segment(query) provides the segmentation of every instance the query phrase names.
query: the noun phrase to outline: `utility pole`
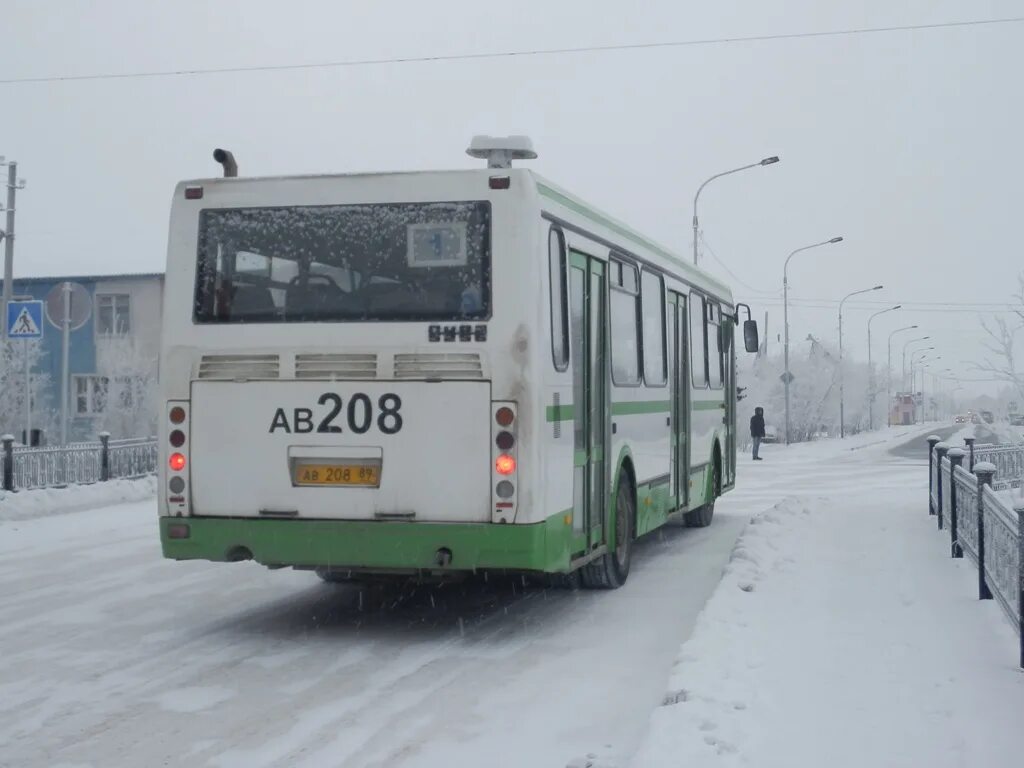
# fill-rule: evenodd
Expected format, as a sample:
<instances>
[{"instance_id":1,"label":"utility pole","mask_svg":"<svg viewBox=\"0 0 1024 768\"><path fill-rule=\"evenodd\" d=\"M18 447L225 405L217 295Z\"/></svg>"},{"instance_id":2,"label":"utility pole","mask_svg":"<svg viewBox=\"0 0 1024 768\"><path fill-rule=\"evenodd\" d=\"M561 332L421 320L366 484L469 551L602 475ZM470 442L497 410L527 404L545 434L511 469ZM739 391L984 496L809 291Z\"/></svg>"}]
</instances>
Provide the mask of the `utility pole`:
<instances>
[{"instance_id":1,"label":"utility pole","mask_svg":"<svg viewBox=\"0 0 1024 768\"><path fill-rule=\"evenodd\" d=\"M4 328L2 334L5 341L7 337L6 319L7 307L11 300L13 287L13 267L15 228L16 190L24 187L24 182L17 182L17 163L12 161L8 165L8 173L6 207L6 224L4 235L5 256L2 297L3 301L2 314ZM4 158L0 157L0 165L4 164Z\"/></svg>"}]
</instances>

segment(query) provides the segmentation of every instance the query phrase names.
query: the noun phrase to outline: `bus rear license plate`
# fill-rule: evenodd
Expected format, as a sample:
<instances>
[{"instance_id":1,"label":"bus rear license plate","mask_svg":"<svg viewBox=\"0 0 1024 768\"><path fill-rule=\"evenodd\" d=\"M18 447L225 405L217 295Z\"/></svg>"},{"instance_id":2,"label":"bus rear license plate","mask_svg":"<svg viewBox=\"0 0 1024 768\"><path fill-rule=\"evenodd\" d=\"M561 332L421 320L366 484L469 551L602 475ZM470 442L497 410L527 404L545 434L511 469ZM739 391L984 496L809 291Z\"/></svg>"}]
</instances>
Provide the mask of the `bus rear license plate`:
<instances>
[{"instance_id":1,"label":"bus rear license plate","mask_svg":"<svg viewBox=\"0 0 1024 768\"><path fill-rule=\"evenodd\" d=\"M295 466L294 483L299 486L339 486L380 487L380 468L376 466L359 464L306 464Z\"/></svg>"}]
</instances>

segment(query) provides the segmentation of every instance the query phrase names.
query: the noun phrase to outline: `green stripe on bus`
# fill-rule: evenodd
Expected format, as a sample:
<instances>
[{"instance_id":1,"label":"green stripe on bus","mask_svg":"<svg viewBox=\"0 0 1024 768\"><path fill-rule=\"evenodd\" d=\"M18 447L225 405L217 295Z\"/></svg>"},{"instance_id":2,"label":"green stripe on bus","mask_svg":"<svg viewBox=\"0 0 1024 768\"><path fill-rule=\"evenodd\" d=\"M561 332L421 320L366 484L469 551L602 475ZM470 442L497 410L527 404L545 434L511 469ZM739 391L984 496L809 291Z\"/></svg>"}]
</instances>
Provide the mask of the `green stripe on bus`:
<instances>
[{"instance_id":1,"label":"green stripe on bus","mask_svg":"<svg viewBox=\"0 0 1024 768\"><path fill-rule=\"evenodd\" d=\"M549 422L566 421L570 421L574 419L574 407L571 403L567 405L551 406L547 406L546 411L546 420Z\"/></svg>"},{"instance_id":2,"label":"green stripe on bus","mask_svg":"<svg viewBox=\"0 0 1024 768\"><path fill-rule=\"evenodd\" d=\"M691 409L695 411L722 409L725 403L721 401L697 401L691 403Z\"/></svg>"},{"instance_id":3,"label":"green stripe on bus","mask_svg":"<svg viewBox=\"0 0 1024 768\"><path fill-rule=\"evenodd\" d=\"M612 403L611 409L612 415L619 416L669 412L671 408L671 400L657 400L655 401L627 401ZM546 407L546 422L573 421L575 414L574 404L563 405ZM721 409L724 404L720 401L699 401L690 403L692 410L696 411Z\"/></svg>"},{"instance_id":4,"label":"green stripe on bus","mask_svg":"<svg viewBox=\"0 0 1024 768\"><path fill-rule=\"evenodd\" d=\"M656 401L629 401L612 403L612 415L631 415L653 413L668 412L671 408L671 401L667 400L660 400Z\"/></svg>"}]
</instances>

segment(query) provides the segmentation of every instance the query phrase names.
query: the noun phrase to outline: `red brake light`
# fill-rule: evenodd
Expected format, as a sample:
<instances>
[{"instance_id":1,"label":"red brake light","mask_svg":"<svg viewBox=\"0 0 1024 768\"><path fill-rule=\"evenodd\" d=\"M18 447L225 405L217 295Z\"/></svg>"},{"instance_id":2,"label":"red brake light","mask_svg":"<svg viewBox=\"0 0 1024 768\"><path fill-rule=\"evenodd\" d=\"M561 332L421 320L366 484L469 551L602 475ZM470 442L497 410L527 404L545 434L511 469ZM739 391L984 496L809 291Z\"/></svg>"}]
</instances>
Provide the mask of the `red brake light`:
<instances>
[{"instance_id":1,"label":"red brake light","mask_svg":"<svg viewBox=\"0 0 1024 768\"><path fill-rule=\"evenodd\" d=\"M173 453L169 458L169 465L172 471L181 472L185 467L187 461L183 453Z\"/></svg>"},{"instance_id":2,"label":"red brake light","mask_svg":"<svg viewBox=\"0 0 1024 768\"><path fill-rule=\"evenodd\" d=\"M498 473L502 475L510 475L516 470L516 462L515 458L507 454L500 454L495 461L495 468Z\"/></svg>"},{"instance_id":3,"label":"red brake light","mask_svg":"<svg viewBox=\"0 0 1024 768\"><path fill-rule=\"evenodd\" d=\"M185 187L184 194L185 199L191 200L202 199L204 191L202 187Z\"/></svg>"},{"instance_id":4,"label":"red brake light","mask_svg":"<svg viewBox=\"0 0 1024 768\"><path fill-rule=\"evenodd\" d=\"M503 427L508 427L514 421L515 415L511 408L505 407L501 407L496 411L495 416L496 422Z\"/></svg>"},{"instance_id":5,"label":"red brake light","mask_svg":"<svg viewBox=\"0 0 1024 768\"><path fill-rule=\"evenodd\" d=\"M173 406L169 413L169 419L174 424L180 424L184 422L186 416L184 408L180 406Z\"/></svg>"}]
</instances>

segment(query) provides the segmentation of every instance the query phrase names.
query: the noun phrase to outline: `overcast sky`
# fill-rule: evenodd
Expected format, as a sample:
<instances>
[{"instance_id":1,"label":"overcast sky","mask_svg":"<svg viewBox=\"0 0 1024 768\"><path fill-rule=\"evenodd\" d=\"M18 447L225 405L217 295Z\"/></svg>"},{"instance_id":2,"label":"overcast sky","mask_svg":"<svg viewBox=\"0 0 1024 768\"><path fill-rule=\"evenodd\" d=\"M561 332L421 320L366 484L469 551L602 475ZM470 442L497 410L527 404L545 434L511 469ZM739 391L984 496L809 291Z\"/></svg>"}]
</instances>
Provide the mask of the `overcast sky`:
<instances>
[{"instance_id":1,"label":"overcast sky","mask_svg":"<svg viewBox=\"0 0 1024 768\"><path fill-rule=\"evenodd\" d=\"M884 282L886 289L867 298L881 302L934 302L933 311L905 310L880 317L874 322L876 360L883 359L889 330L916 323L935 338L945 364L964 374L979 340L977 313L951 304L1008 302L1023 264L1018 238L1024 168L1021 74L1024 70L1024 23L989 26L535 57L142 79L0 85L0 153L17 161L29 187L19 196L16 276L163 270L170 195L177 180L218 174L209 154L216 145L233 149L244 175L474 167L464 150L472 134L530 134L540 155L531 167L683 254L691 248L690 220L693 192L707 176L777 153L783 162L715 181L700 198L704 238L733 275L707 254L703 265L726 279L768 324L772 342L782 328L781 285L784 256L799 246L841 234L847 242L794 257L790 271L792 339L837 337L836 301L850 291ZM516 4L458 0L411 2L134 0L4 0L0 13L0 78L277 64L730 37L1024 16L1019 0L862 0L851 2L730 0L625 2L517 0ZM873 307L850 300L843 318L847 347L857 357L866 358L865 322Z\"/></svg>"}]
</instances>

